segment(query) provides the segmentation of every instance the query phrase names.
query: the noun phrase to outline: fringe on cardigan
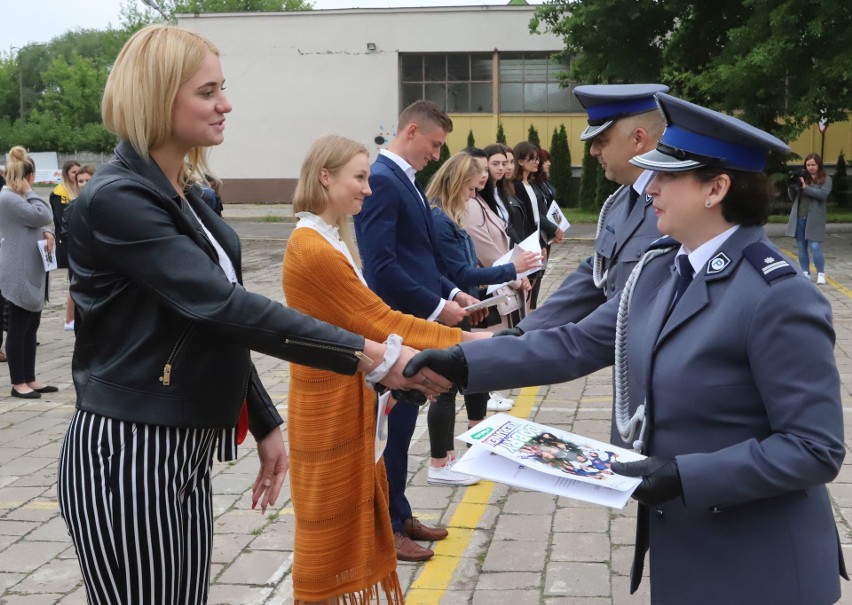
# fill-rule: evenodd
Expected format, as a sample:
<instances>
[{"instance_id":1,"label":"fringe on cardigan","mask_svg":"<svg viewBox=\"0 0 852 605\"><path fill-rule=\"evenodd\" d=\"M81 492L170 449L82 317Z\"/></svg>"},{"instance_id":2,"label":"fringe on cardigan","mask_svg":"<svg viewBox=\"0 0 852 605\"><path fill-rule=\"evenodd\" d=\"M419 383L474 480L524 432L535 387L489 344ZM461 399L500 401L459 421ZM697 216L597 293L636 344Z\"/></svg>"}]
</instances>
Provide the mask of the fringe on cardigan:
<instances>
[{"instance_id":1,"label":"fringe on cardigan","mask_svg":"<svg viewBox=\"0 0 852 605\"><path fill-rule=\"evenodd\" d=\"M397 572L394 570L375 584L359 591L342 594L337 596L336 601L332 597L318 601L295 600L295 605L312 605L319 603L331 602L340 605L366 605L379 604L382 592L385 598L385 602L389 605L404 605L405 601Z\"/></svg>"}]
</instances>

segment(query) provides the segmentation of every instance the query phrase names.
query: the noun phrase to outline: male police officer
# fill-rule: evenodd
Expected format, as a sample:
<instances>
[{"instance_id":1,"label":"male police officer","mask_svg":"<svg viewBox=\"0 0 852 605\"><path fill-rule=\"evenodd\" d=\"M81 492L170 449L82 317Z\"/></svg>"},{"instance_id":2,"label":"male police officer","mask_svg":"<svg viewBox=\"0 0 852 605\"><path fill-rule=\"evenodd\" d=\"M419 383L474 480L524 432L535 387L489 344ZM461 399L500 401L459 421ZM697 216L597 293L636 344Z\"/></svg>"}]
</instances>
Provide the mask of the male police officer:
<instances>
[{"instance_id":1,"label":"male police officer","mask_svg":"<svg viewBox=\"0 0 852 605\"><path fill-rule=\"evenodd\" d=\"M518 326L523 332L578 322L608 300L620 294L631 271L649 245L660 236L650 196L645 195L645 189L653 173L631 165L630 158L654 149L664 130L664 121L654 98L655 92L666 92L668 87L657 84L628 84L624 85L589 85L576 87L574 94L587 111L589 125L580 137L582 141L592 140L590 153L599 160L607 178L622 185L605 203L600 214L593 256L586 259L538 309L528 315ZM619 446L631 447L623 441L613 421L611 441Z\"/></svg>"}]
</instances>

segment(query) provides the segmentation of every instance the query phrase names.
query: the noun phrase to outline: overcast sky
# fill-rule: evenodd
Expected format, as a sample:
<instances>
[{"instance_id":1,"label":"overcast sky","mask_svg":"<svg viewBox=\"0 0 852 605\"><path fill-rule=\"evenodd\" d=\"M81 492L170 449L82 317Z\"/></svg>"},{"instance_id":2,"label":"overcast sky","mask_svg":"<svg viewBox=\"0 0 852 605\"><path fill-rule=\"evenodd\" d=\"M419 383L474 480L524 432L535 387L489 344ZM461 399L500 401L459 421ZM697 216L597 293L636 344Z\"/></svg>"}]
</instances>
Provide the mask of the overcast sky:
<instances>
[{"instance_id":1,"label":"overcast sky","mask_svg":"<svg viewBox=\"0 0 852 605\"><path fill-rule=\"evenodd\" d=\"M81 28L105 29L109 24L118 26L121 0L83 0L76 2L65 0L17 0L15 10L4 9L0 22L0 52L9 53L12 47L21 47L27 44L45 42L69 30ZM508 0L313 0L314 9L347 8L373 8L393 6L432 6L506 4ZM527 0L531 4L539 4L541 0ZM4 4L13 1L4 0Z\"/></svg>"}]
</instances>

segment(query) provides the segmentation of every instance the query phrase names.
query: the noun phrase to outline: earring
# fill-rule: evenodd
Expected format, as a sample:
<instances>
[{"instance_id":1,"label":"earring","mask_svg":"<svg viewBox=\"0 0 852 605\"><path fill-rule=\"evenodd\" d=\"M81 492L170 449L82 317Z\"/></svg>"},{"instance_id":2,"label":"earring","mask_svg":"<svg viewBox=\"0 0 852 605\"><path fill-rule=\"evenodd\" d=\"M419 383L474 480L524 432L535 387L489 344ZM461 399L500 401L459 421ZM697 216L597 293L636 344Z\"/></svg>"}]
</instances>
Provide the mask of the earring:
<instances>
[{"instance_id":1,"label":"earring","mask_svg":"<svg viewBox=\"0 0 852 605\"><path fill-rule=\"evenodd\" d=\"M705 202L705 207L710 208L712 205L712 203L710 199L707 199Z\"/></svg>"}]
</instances>

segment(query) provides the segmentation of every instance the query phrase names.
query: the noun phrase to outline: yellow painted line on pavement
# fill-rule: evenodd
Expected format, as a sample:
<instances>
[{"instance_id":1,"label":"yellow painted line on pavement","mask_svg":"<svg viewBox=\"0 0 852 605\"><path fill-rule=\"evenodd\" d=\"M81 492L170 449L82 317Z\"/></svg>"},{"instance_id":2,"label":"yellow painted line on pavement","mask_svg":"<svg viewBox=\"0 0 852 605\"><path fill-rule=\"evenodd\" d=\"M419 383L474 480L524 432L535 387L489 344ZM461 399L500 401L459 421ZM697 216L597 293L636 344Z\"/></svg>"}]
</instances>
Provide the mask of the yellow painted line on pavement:
<instances>
[{"instance_id":1,"label":"yellow painted line on pavement","mask_svg":"<svg viewBox=\"0 0 852 605\"><path fill-rule=\"evenodd\" d=\"M848 288L839 282L832 278L826 275L826 280L828 285L830 285L848 297L852 299L852 289ZM782 252L787 255L792 259L796 258L797 255L792 251L788 249L782 248Z\"/></svg>"},{"instance_id":2,"label":"yellow painted line on pavement","mask_svg":"<svg viewBox=\"0 0 852 605\"><path fill-rule=\"evenodd\" d=\"M447 589L462 557L470 543L489 502L496 484L488 480L466 488L462 499L452 516L448 526L449 534L447 538L437 543L434 549L435 556L425 563L420 574L412 584L406 595L406 604L411 605L437 605ZM527 418L532 410L539 387L529 387L522 389L511 412L515 417Z\"/></svg>"}]
</instances>

